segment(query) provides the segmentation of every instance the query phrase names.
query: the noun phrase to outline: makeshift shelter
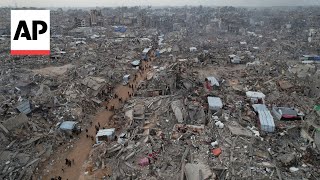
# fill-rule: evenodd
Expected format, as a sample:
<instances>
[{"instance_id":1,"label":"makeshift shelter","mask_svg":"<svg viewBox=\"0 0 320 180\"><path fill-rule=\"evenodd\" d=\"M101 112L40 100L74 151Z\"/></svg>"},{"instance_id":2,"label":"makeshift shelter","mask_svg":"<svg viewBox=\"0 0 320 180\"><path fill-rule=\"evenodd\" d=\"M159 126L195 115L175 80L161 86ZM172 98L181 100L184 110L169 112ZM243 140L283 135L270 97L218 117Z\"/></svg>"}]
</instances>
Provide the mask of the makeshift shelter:
<instances>
[{"instance_id":1,"label":"makeshift shelter","mask_svg":"<svg viewBox=\"0 0 320 180\"><path fill-rule=\"evenodd\" d=\"M259 92L251 91L247 91L246 94L247 97L250 98L251 102L254 104L264 104L265 102L265 95L263 93Z\"/></svg>"},{"instance_id":2,"label":"makeshift shelter","mask_svg":"<svg viewBox=\"0 0 320 180\"><path fill-rule=\"evenodd\" d=\"M75 133L80 132L81 128L80 130L80 126L78 126L78 122L74 121L65 121L59 124L59 129L64 132L67 133L72 134L70 133Z\"/></svg>"},{"instance_id":3,"label":"makeshift shelter","mask_svg":"<svg viewBox=\"0 0 320 180\"><path fill-rule=\"evenodd\" d=\"M99 144L103 142L104 141L109 141L114 140L115 136L115 128L110 128L112 129L102 129L97 132L96 139L96 143Z\"/></svg>"}]
</instances>

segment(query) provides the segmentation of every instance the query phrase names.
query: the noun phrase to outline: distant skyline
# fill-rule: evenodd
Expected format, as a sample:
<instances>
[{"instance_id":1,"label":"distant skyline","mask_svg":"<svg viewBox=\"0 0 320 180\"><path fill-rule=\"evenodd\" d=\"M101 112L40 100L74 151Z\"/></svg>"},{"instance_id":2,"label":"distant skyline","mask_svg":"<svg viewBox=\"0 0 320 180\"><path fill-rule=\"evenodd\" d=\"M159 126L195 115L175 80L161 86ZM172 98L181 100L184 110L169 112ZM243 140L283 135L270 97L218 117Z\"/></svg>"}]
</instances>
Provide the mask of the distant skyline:
<instances>
[{"instance_id":1,"label":"distant skyline","mask_svg":"<svg viewBox=\"0 0 320 180\"><path fill-rule=\"evenodd\" d=\"M107 7L124 6L185 6L183 5L197 6L201 5L206 6L249 6L253 7L262 6L316 6L320 5L320 0L0 0L0 7L8 6L15 7L16 5L19 7L90 7L103 6Z\"/></svg>"}]
</instances>

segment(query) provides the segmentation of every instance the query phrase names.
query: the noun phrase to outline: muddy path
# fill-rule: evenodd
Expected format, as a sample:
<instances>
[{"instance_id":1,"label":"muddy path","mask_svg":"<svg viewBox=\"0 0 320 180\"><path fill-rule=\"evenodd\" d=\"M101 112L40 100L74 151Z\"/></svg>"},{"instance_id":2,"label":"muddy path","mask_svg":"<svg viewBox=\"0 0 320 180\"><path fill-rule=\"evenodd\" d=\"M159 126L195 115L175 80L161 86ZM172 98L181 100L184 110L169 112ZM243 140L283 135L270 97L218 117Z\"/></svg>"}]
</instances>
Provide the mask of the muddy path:
<instances>
[{"instance_id":1,"label":"muddy path","mask_svg":"<svg viewBox=\"0 0 320 180\"><path fill-rule=\"evenodd\" d=\"M117 94L118 98L111 99L110 101L103 103L103 107L98 111L91 121L92 121L92 126L87 127L83 127L83 129L88 129L88 134L85 130L77 137L80 138L73 143L73 147L66 150L67 146L65 145L60 146L51 156L47 161L43 163L38 167L40 175L36 175L37 177L45 180L49 180L56 177L61 176L63 180L74 180L83 179L80 173L84 172L83 165L86 161L92 148L94 142L91 138L87 138L87 135L95 137L96 132L95 125L101 124L101 129L105 124L109 124L114 111L110 110L113 106L116 111L124 102L130 98L129 94L133 93L137 88L138 82L142 80L146 80L147 74L152 68L151 63L154 58L149 61L142 61L142 66L147 68L140 72L138 70L136 81L133 77L129 83L131 84L136 88L132 89L128 86L118 85L114 91ZM65 164L65 159L75 160L71 167L67 167ZM122 98L122 102L119 102L119 98ZM108 109L104 108L108 106Z\"/></svg>"}]
</instances>

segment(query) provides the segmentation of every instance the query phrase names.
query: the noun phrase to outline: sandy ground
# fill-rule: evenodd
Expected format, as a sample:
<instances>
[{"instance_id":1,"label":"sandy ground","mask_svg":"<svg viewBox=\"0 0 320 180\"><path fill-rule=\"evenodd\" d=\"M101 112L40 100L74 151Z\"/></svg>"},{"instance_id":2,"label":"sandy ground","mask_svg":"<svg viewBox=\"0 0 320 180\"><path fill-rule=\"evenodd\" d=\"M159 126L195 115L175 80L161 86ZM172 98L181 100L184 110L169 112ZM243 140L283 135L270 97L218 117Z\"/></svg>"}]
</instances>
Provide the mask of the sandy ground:
<instances>
[{"instance_id":1,"label":"sandy ground","mask_svg":"<svg viewBox=\"0 0 320 180\"><path fill-rule=\"evenodd\" d=\"M44 180L49 180L55 177L61 176L63 180L72 180L85 179L80 172L84 172L83 165L86 161L94 143L89 137L88 139L84 130L78 137L79 139L73 143L73 147L66 151L66 145L61 146L56 150L48 161L44 162L42 168L39 169L40 175ZM102 125L107 124L114 113L104 108L106 106L110 109L111 105L115 107L115 109L119 108L121 104L119 102L118 98L104 103L104 107L100 110L92 120L93 124L92 126L87 128L88 130L88 135L95 136L95 125L98 125L98 121ZM115 90L118 96L125 100L129 99L128 92L132 94L132 90L127 86L119 85ZM137 73L138 77L135 82L131 79L130 83L136 85L141 80L145 80L148 73L150 69L145 69L141 75ZM74 164L70 167L66 167L65 162L66 157L67 159L74 160ZM142 61L142 65L148 65L152 62L149 62ZM50 163L55 163L51 166Z\"/></svg>"}]
</instances>

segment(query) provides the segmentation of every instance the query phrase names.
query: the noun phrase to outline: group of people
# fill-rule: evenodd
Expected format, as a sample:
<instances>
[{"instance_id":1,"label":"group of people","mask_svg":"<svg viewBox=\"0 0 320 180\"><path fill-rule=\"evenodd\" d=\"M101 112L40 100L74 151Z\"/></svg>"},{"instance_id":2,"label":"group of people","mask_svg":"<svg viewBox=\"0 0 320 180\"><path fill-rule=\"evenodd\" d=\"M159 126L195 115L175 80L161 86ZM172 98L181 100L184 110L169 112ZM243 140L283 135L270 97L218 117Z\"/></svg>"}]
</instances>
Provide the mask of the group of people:
<instances>
[{"instance_id":1,"label":"group of people","mask_svg":"<svg viewBox=\"0 0 320 180\"><path fill-rule=\"evenodd\" d=\"M50 179L53 180L62 180L62 177L60 176L53 178ZM67 180L68 180L68 179L67 178Z\"/></svg>"},{"instance_id":2,"label":"group of people","mask_svg":"<svg viewBox=\"0 0 320 180\"><path fill-rule=\"evenodd\" d=\"M137 88L135 84L134 86L134 83L129 83L128 86L132 91L131 94L128 90L128 96L129 98L133 96L134 95L133 91L134 93L135 88ZM146 70L146 69L151 67L152 66L147 64L145 65L140 64L139 69L140 67L139 73L141 77L142 75L142 71ZM118 96L119 95L115 93L113 96L114 99L118 99L120 103L123 103L124 102L123 98ZM106 106L107 111L108 110L113 111L115 110L115 106L113 105L109 106L111 107ZM139 75L135 74L134 77L133 81L135 82L137 80L138 76Z\"/></svg>"},{"instance_id":3,"label":"group of people","mask_svg":"<svg viewBox=\"0 0 320 180\"><path fill-rule=\"evenodd\" d=\"M90 138L93 142L95 141L94 136L90 135L88 135L88 129L84 130L86 131L86 138ZM95 125L96 135L98 131L99 131L100 127L101 126L99 122L97 123L99 124ZM90 122L90 126L92 126L92 122Z\"/></svg>"},{"instance_id":4,"label":"group of people","mask_svg":"<svg viewBox=\"0 0 320 180\"><path fill-rule=\"evenodd\" d=\"M69 167L71 167L72 164L74 164L74 159L70 160L66 158L65 161L66 161L65 164ZM64 172L63 168L62 171Z\"/></svg>"},{"instance_id":5,"label":"group of people","mask_svg":"<svg viewBox=\"0 0 320 180\"><path fill-rule=\"evenodd\" d=\"M66 163L67 167L71 167L72 164L74 164L74 159L71 160L67 158L65 160L65 165ZM50 179L52 180L62 180L62 177L60 176L56 177ZM61 169L64 174L64 169L63 168ZM67 178L66 180L68 180Z\"/></svg>"},{"instance_id":6,"label":"group of people","mask_svg":"<svg viewBox=\"0 0 320 180\"><path fill-rule=\"evenodd\" d=\"M99 130L100 128L100 123L98 121L98 125L95 125L96 135Z\"/></svg>"},{"instance_id":7,"label":"group of people","mask_svg":"<svg viewBox=\"0 0 320 180\"><path fill-rule=\"evenodd\" d=\"M135 94L133 93L137 85L136 85L133 83L129 83L128 85L132 92L128 91L128 96L129 98L133 96ZM142 76L142 72L146 69L151 67L149 64L143 66L141 63L140 67L140 71L139 72L140 76ZM65 165L66 163L67 167L71 167L74 163L74 159L71 160L67 158L65 160ZM122 97L120 97L116 94L114 94L114 98L119 100L120 103L124 102L123 101ZM94 141L94 137L90 135L88 135L88 129L86 129L86 137L92 139L92 141ZM100 127L101 126L99 122L98 123L95 127L96 133L99 131ZM50 179L52 180L62 180L62 177L60 176L56 177ZM114 105L111 105L110 109L109 107L109 110L114 111L115 109ZM133 80L134 82L137 80L138 76L136 73ZM91 122L90 120L90 126L94 125L93 124L92 120ZM79 132L76 132L77 134L81 133L81 129ZM106 105L106 109L108 110L108 108ZM62 169L62 172L64 172L64 169Z\"/></svg>"}]
</instances>

